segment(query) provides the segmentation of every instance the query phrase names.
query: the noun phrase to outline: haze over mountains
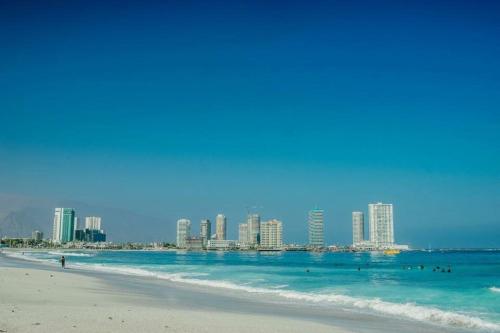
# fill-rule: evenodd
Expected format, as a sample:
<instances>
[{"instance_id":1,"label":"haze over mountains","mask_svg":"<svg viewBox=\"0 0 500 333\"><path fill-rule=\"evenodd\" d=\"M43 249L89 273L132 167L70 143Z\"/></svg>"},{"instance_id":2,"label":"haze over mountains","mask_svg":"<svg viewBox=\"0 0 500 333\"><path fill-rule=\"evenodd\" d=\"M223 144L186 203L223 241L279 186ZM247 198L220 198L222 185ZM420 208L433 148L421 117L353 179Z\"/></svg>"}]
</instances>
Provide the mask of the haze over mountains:
<instances>
[{"instance_id":1,"label":"haze over mountains","mask_svg":"<svg viewBox=\"0 0 500 333\"><path fill-rule=\"evenodd\" d=\"M55 207L70 207L76 209L80 224L85 216L96 215L103 217L103 228L107 232L109 241L119 242L136 241L172 241L175 237L175 224L155 217L142 215L129 210L91 205L82 202L66 200L61 201L46 199L37 199L12 195L0 194L0 237L6 236L13 237L30 237L33 230L39 230L44 232L44 238L51 237L53 216ZM175 217L169 220L174 221Z\"/></svg>"}]
</instances>

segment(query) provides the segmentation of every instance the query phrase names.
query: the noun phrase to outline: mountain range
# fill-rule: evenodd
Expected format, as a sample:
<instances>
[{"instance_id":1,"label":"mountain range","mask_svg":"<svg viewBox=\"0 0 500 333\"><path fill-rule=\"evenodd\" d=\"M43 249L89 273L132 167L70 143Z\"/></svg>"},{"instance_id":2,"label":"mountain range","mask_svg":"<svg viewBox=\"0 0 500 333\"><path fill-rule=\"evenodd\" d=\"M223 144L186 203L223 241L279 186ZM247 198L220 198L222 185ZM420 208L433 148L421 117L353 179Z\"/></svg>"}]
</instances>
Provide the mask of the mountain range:
<instances>
[{"instance_id":1,"label":"mountain range","mask_svg":"<svg viewBox=\"0 0 500 333\"><path fill-rule=\"evenodd\" d=\"M129 210L88 204L83 202L63 200L37 199L5 194L0 194L0 237L30 237L33 230L41 230L44 234L44 238L50 238L52 233L54 207L63 207L74 208L79 220L79 227L83 226L85 216L102 216L102 227L107 234L107 240L115 242L141 242L162 241L171 242L175 240L175 219L152 217Z\"/></svg>"}]
</instances>

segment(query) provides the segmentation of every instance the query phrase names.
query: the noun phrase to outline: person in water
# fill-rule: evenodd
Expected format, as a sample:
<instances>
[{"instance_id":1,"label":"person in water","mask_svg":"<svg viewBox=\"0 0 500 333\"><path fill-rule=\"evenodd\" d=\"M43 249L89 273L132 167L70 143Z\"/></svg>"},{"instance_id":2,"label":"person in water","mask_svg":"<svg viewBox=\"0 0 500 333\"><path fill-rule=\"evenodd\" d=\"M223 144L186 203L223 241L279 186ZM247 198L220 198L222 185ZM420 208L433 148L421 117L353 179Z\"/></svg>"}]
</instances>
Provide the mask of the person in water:
<instances>
[{"instance_id":1,"label":"person in water","mask_svg":"<svg viewBox=\"0 0 500 333\"><path fill-rule=\"evenodd\" d=\"M63 255L60 260L63 270L65 267L65 258Z\"/></svg>"}]
</instances>

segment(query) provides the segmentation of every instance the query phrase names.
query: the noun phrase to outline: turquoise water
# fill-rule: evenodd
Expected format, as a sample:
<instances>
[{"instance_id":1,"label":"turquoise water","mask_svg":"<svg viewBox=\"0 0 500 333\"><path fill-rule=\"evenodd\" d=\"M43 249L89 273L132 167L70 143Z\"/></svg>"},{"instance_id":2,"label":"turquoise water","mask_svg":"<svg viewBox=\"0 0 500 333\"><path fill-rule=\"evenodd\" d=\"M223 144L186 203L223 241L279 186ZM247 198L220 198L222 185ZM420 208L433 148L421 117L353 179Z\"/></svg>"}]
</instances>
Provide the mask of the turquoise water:
<instances>
[{"instance_id":1,"label":"turquoise water","mask_svg":"<svg viewBox=\"0 0 500 333\"><path fill-rule=\"evenodd\" d=\"M135 275L155 276L163 279L218 288L236 289L251 293L265 293L288 302L297 302L318 306L340 306L418 321L430 322L439 325L489 331L500 332L500 251L440 251L428 252L418 251L404 252L393 257L377 253L249 252L113 251L92 252L78 251L64 252L60 251L24 252L23 258L47 261L55 264L62 253L66 256L68 265ZM439 265L439 270L433 271Z\"/></svg>"}]
</instances>

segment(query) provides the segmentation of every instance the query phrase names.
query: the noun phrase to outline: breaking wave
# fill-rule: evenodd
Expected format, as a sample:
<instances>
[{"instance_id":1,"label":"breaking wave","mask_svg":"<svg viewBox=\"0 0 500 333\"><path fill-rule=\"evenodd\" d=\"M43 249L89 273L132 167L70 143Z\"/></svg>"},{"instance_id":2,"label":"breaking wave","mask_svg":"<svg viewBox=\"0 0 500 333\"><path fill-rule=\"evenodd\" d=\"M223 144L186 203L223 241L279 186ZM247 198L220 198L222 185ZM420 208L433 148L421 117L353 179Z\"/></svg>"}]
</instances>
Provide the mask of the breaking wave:
<instances>
[{"instance_id":1,"label":"breaking wave","mask_svg":"<svg viewBox=\"0 0 500 333\"><path fill-rule=\"evenodd\" d=\"M460 313L442 310L434 307L419 305L412 303L397 303L389 302L376 298L372 299L356 297L333 293L325 294L308 293L280 289L286 287L286 285L264 288L254 287L244 284L236 284L232 282L217 280L209 280L197 278L206 275L206 273L175 273L157 272L141 268L125 266L115 266L99 264L74 263L70 266L83 269L137 276L156 278L176 282L206 287L221 288L246 292L278 296L284 299L321 305L339 306L373 311L382 314L424 322L463 328L486 330L494 332L500 332L500 325L480 318ZM33 261L54 263L54 259L41 259L15 253L4 253L10 256ZM90 254L61 252L61 255L93 256ZM490 287L491 292L500 292L500 288ZM60 255L57 251L50 253Z\"/></svg>"},{"instance_id":2,"label":"breaking wave","mask_svg":"<svg viewBox=\"0 0 500 333\"><path fill-rule=\"evenodd\" d=\"M49 251L48 254L61 256L76 257L92 257L96 255L96 253L88 253L74 252L56 251Z\"/></svg>"},{"instance_id":3,"label":"breaking wave","mask_svg":"<svg viewBox=\"0 0 500 333\"><path fill-rule=\"evenodd\" d=\"M454 312L446 311L432 307L417 305L413 303L394 303L385 301L378 299L370 299L360 298L337 294L318 294L276 289L261 288L238 284L226 281L207 280L192 278L191 273L173 273L155 272L139 268L110 266L95 264L78 264L83 268L87 268L95 270L129 275L150 277L199 286L219 288L242 291L250 293L255 293L275 295L287 299L297 301L304 301L310 303L328 305L344 306L352 308L371 310L383 314L399 317L404 317L408 319L438 324L471 329L481 329L496 332L500 332L500 325L486 321L480 318Z\"/></svg>"}]
</instances>

